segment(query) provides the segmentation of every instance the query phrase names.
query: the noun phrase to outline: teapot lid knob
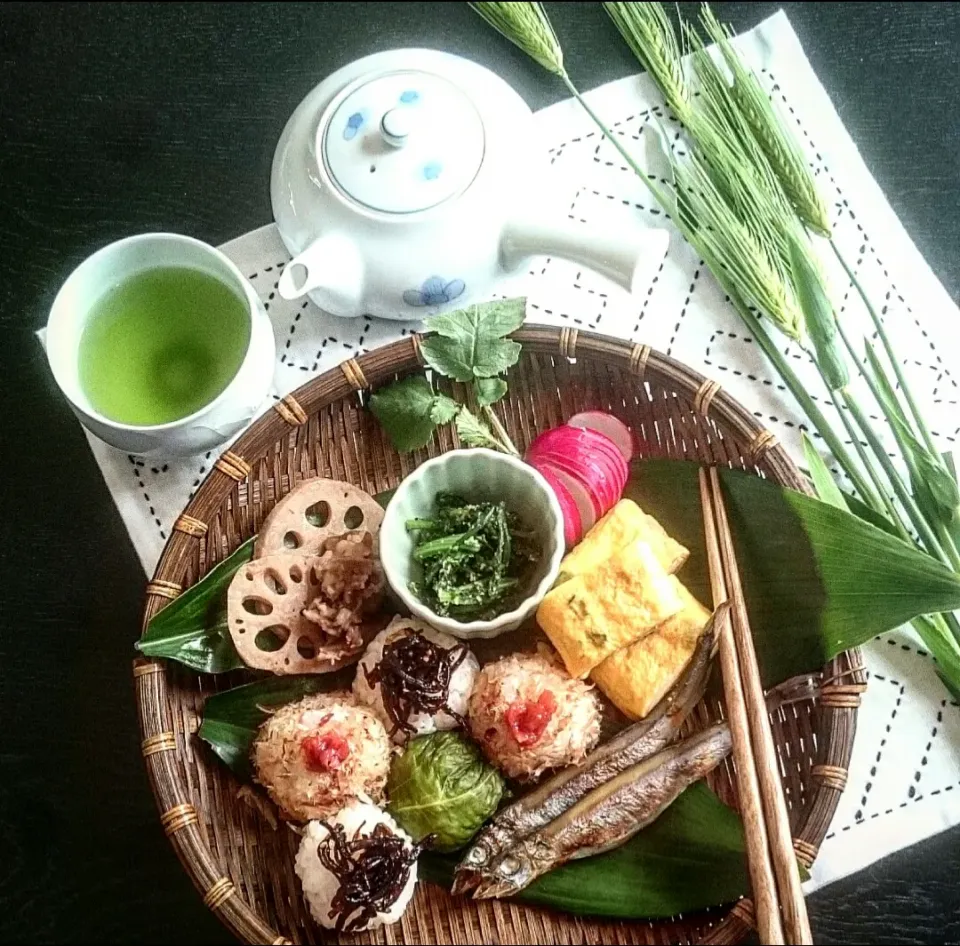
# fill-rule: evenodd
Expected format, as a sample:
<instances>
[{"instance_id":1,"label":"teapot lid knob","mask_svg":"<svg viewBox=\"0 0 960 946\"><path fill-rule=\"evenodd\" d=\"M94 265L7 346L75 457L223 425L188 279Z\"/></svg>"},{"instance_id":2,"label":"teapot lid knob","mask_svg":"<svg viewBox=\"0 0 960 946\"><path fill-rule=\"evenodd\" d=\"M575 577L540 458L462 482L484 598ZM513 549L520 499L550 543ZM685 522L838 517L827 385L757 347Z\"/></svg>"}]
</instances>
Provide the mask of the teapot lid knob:
<instances>
[{"instance_id":1,"label":"teapot lid knob","mask_svg":"<svg viewBox=\"0 0 960 946\"><path fill-rule=\"evenodd\" d=\"M407 143L411 130L412 121L410 117L412 113L410 109L393 108L384 113L380 121L380 131L384 141L394 147L402 147Z\"/></svg>"},{"instance_id":2,"label":"teapot lid knob","mask_svg":"<svg viewBox=\"0 0 960 946\"><path fill-rule=\"evenodd\" d=\"M485 128L473 100L462 88L440 75L420 70L405 70L362 77L347 87L331 102L317 129L316 152L334 185L343 195L369 209L391 214L407 214L423 211L460 196L475 180L485 154Z\"/></svg>"}]
</instances>

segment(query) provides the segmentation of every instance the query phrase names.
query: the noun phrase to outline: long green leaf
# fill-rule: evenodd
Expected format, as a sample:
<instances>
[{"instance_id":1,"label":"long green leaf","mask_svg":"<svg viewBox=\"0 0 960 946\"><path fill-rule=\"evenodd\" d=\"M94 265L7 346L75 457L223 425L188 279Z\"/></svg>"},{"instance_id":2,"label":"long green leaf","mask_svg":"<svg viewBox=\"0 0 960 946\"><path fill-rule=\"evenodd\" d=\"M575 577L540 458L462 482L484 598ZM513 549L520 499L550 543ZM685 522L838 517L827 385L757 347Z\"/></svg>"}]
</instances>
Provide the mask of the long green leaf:
<instances>
[{"instance_id":1,"label":"long green leaf","mask_svg":"<svg viewBox=\"0 0 960 946\"><path fill-rule=\"evenodd\" d=\"M341 671L333 674L275 677L271 677L216 694L208 698L204 706L202 722L198 732L199 737L208 744L215 754L243 780L250 776L250 751L257 729L267 719L270 709L296 700L308 694L333 690L348 683L352 668L345 673Z\"/></svg>"},{"instance_id":2,"label":"long green leaf","mask_svg":"<svg viewBox=\"0 0 960 946\"><path fill-rule=\"evenodd\" d=\"M252 537L152 618L136 647L142 654L175 660L199 672L217 674L245 667L234 646L228 630L226 610L226 592L236 571L252 558L255 537ZM375 499L384 509L396 491L392 489L376 495Z\"/></svg>"},{"instance_id":3,"label":"long green leaf","mask_svg":"<svg viewBox=\"0 0 960 946\"><path fill-rule=\"evenodd\" d=\"M202 673L221 673L240 668L244 666L234 646L228 630L226 607L226 591L237 569L252 558L254 539L251 538L211 570L204 578L154 615L136 647L145 655L176 660Z\"/></svg>"},{"instance_id":4,"label":"long green leaf","mask_svg":"<svg viewBox=\"0 0 960 946\"><path fill-rule=\"evenodd\" d=\"M818 495L821 500L837 508L843 509L847 508L846 500L812 441L804 431L802 437L804 453L811 479Z\"/></svg>"},{"instance_id":5,"label":"long green leaf","mask_svg":"<svg viewBox=\"0 0 960 946\"><path fill-rule=\"evenodd\" d=\"M628 918L659 918L730 902L749 892L742 825L738 816L719 801L703 781L685 790L663 815L620 848L595 857L573 861L541 877L519 895L517 899L580 914ZM420 877L448 888L459 857L430 854L420 859Z\"/></svg>"},{"instance_id":6,"label":"long green leaf","mask_svg":"<svg viewBox=\"0 0 960 946\"><path fill-rule=\"evenodd\" d=\"M849 375L844 355L837 337L837 326L834 310L827 294L821 277L810 255L812 251L808 243L791 236L789 246L792 276L808 333L813 344L817 364L829 389L840 390L849 383Z\"/></svg>"},{"instance_id":7,"label":"long green leaf","mask_svg":"<svg viewBox=\"0 0 960 946\"><path fill-rule=\"evenodd\" d=\"M912 546L848 512L757 477L725 469L721 474L763 680L769 686L796 674L815 671L835 655L921 615L960 608L960 576ZM696 464L680 461L650 460L635 463L626 494L661 521L667 530L692 551L679 577L706 602L710 600Z\"/></svg>"},{"instance_id":8,"label":"long green leaf","mask_svg":"<svg viewBox=\"0 0 960 946\"><path fill-rule=\"evenodd\" d=\"M846 506L850 512L892 536L902 538L899 534L895 525L888 519L868 505L855 495L843 492L843 498Z\"/></svg>"}]
</instances>

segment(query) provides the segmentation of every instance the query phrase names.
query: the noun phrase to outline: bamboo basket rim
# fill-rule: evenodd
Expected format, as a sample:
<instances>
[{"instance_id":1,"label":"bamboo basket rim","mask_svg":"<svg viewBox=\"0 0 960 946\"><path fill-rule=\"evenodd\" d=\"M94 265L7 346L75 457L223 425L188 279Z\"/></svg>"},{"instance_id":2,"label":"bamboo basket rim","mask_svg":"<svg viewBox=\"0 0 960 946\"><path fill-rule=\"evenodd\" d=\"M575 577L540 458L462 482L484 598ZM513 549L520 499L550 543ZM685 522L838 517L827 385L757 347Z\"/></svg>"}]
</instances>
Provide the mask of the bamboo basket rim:
<instances>
[{"instance_id":1,"label":"bamboo basket rim","mask_svg":"<svg viewBox=\"0 0 960 946\"><path fill-rule=\"evenodd\" d=\"M190 556L225 502L246 484L256 464L314 414L344 398L355 396L424 366L418 333L349 359L314 378L273 405L218 459L174 526L146 592L142 629L159 609L184 590ZM170 683L166 661L136 658L133 671L144 760L164 831L204 902L236 937L247 943L290 943L248 905L203 835L200 815L173 761L180 748L173 732ZM638 384L658 384L689 401L695 414L722 423L744 448L741 456L756 474L769 476L782 485L811 494L809 485L772 432L761 427L754 416L717 383L686 365L645 345L577 329L528 324L511 335L529 353L569 359L590 358L628 371ZM823 669L819 706L822 716L818 762L811 770L812 782L801 825L793 840L797 856L807 867L813 863L837 807L852 752L860 695L866 685L861 652L857 647L831 660ZM753 927L753 905L743 898L699 939L704 943L738 943ZM225 554L249 536L231 535Z\"/></svg>"}]
</instances>

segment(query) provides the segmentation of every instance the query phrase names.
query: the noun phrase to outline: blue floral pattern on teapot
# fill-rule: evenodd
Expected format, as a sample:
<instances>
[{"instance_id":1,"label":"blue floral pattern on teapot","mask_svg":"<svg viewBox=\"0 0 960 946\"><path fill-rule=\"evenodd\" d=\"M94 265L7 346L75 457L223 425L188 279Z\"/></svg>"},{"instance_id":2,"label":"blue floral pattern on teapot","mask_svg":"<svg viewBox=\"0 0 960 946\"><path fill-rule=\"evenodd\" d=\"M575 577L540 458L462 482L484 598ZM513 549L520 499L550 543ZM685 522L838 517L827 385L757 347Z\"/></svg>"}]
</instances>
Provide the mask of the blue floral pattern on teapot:
<instances>
[{"instance_id":1,"label":"blue floral pattern on teapot","mask_svg":"<svg viewBox=\"0 0 960 946\"><path fill-rule=\"evenodd\" d=\"M432 306L445 304L453 301L463 294L466 285L462 279L455 279L448 281L438 276L432 276L425 280L419 289L406 290L403 294L403 301L408 305L416 307Z\"/></svg>"}]
</instances>

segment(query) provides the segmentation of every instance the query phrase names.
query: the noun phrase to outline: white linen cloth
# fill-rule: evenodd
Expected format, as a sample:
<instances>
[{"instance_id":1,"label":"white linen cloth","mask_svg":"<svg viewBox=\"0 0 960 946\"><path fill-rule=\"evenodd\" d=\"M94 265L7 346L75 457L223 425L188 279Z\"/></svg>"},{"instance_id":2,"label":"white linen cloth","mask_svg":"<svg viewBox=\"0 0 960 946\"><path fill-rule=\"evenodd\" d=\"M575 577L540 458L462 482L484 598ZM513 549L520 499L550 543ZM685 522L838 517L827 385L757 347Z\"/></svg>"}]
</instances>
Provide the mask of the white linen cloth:
<instances>
[{"instance_id":1,"label":"white linen cloth","mask_svg":"<svg viewBox=\"0 0 960 946\"><path fill-rule=\"evenodd\" d=\"M959 433L957 381L950 367L960 361L957 309L911 241L864 164L809 63L782 11L739 39L738 44L797 131L828 203L836 240L880 310L917 397L943 450L952 448ZM813 890L960 821L960 714L935 675L932 661L907 630L879 637L865 648L871 683L863 701L847 788L806 887ZM540 260L531 271L497 288L504 295L528 295L531 320L594 330L647 343L719 381L781 439L797 462L804 463L799 434L804 416L749 337L710 274L675 230L670 250L649 292L637 300L592 274L561 260ZM280 397L346 358L391 341L412 330L409 323L338 319L321 313L308 302L287 303L275 293L279 272L289 257L272 224L230 241L223 248L260 291L275 326L278 355L273 398ZM666 223L646 190L573 99L539 111L534 119L560 179L557 204L568 207L572 221L611 227L638 215L656 227ZM152 573L175 519L215 461L216 454L158 464L121 454L88 434L93 451L147 573ZM655 121L670 130L673 120L653 84L644 76L622 79L588 93L589 102L647 169L662 175L667 171L657 147ZM844 306L843 322L857 339L873 333L862 305L827 249L824 259ZM784 341L783 348L829 417L834 412L804 354Z\"/></svg>"}]
</instances>

